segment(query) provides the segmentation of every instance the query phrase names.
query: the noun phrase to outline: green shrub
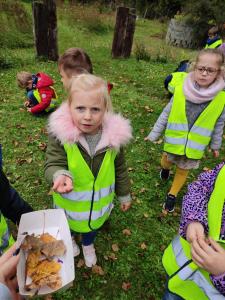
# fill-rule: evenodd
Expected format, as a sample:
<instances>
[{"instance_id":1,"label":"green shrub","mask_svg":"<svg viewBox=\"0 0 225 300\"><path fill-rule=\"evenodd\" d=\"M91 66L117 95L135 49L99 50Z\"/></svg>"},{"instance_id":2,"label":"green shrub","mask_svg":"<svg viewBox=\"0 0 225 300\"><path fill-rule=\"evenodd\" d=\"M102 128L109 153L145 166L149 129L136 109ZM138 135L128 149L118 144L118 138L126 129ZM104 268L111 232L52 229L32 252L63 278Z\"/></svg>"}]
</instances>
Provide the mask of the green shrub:
<instances>
[{"instance_id":1,"label":"green shrub","mask_svg":"<svg viewBox=\"0 0 225 300\"><path fill-rule=\"evenodd\" d=\"M147 50L144 44L140 42L135 44L135 48L134 52L136 60L139 61L139 60L150 61L151 57L149 52Z\"/></svg>"}]
</instances>

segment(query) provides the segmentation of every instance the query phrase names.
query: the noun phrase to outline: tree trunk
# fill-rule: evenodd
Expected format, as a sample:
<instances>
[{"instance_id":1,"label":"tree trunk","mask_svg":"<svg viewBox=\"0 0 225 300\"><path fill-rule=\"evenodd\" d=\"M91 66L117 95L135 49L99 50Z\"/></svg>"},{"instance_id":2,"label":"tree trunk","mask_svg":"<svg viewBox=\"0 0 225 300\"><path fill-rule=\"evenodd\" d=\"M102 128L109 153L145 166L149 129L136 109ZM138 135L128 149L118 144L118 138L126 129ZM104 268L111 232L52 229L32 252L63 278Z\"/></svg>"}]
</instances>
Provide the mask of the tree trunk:
<instances>
[{"instance_id":1,"label":"tree trunk","mask_svg":"<svg viewBox=\"0 0 225 300\"><path fill-rule=\"evenodd\" d=\"M33 0L32 4L34 24L34 31L35 41L37 56L43 56L51 60L56 61L58 58L57 35L57 22L56 7L55 0L44 0L40 1Z\"/></svg>"},{"instance_id":2,"label":"tree trunk","mask_svg":"<svg viewBox=\"0 0 225 300\"><path fill-rule=\"evenodd\" d=\"M131 51L132 49L133 39L135 28L135 24L136 18L135 11L136 13L135 9L130 9L130 10L127 21L126 34L124 39L124 43L122 56L126 58L130 57Z\"/></svg>"},{"instance_id":3,"label":"tree trunk","mask_svg":"<svg viewBox=\"0 0 225 300\"><path fill-rule=\"evenodd\" d=\"M117 10L116 22L114 32L114 37L112 47L112 56L113 58L122 57L127 58L130 56L132 47L133 39L135 28L136 15L135 14L135 9L131 9L124 7L119 7Z\"/></svg>"},{"instance_id":4,"label":"tree trunk","mask_svg":"<svg viewBox=\"0 0 225 300\"><path fill-rule=\"evenodd\" d=\"M118 7L117 11L116 22L114 32L114 36L112 48L112 57L114 58L122 56L123 49L124 37L126 33L126 28L129 10L129 8L123 7Z\"/></svg>"},{"instance_id":5,"label":"tree trunk","mask_svg":"<svg viewBox=\"0 0 225 300\"><path fill-rule=\"evenodd\" d=\"M47 0L46 3L47 3L48 19L48 59L53 61L57 61L58 59L58 53L57 34L57 22L56 5L55 0Z\"/></svg>"}]
</instances>

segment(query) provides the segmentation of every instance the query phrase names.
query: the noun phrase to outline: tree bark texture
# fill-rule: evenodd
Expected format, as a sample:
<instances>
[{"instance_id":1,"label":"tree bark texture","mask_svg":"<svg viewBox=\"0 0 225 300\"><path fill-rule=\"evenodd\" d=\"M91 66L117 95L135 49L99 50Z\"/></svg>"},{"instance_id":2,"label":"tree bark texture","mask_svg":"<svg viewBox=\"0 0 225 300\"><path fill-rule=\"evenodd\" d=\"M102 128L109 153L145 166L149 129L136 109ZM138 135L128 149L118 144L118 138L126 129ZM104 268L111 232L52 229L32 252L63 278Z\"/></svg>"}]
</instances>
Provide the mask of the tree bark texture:
<instances>
[{"instance_id":1,"label":"tree bark texture","mask_svg":"<svg viewBox=\"0 0 225 300\"><path fill-rule=\"evenodd\" d=\"M41 1L33 0L32 5L34 24L34 31L35 41L37 56L42 56L46 57L50 60L57 61L58 57L57 34L57 24L56 5L55 0L43 0Z\"/></svg>"},{"instance_id":2,"label":"tree bark texture","mask_svg":"<svg viewBox=\"0 0 225 300\"><path fill-rule=\"evenodd\" d=\"M136 19L135 10L124 7L118 7L117 11L116 22L114 32L114 37L112 47L112 56L113 58L122 57L128 58L130 55L132 47L133 39L135 28L135 23Z\"/></svg>"}]
</instances>

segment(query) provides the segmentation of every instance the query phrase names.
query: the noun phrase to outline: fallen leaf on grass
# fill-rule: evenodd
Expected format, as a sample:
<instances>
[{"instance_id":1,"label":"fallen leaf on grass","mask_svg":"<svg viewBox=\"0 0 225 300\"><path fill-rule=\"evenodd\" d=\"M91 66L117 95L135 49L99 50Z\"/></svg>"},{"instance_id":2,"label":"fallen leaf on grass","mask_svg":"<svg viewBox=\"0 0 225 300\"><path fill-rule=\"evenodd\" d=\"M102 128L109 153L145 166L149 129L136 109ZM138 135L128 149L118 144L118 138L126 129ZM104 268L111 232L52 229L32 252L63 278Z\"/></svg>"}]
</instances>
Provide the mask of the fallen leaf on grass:
<instances>
[{"instance_id":1,"label":"fallen leaf on grass","mask_svg":"<svg viewBox=\"0 0 225 300\"><path fill-rule=\"evenodd\" d=\"M144 187L140 189L140 193L144 193L146 191L146 187L145 189Z\"/></svg>"},{"instance_id":2,"label":"fallen leaf on grass","mask_svg":"<svg viewBox=\"0 0 225 300\"><path fill-rule=\"evenodd\" d=\"M125 291L129 290L131 287L131 283L129 282L123 282L122 285L122 289Z\"/></svg>"},{"instance_id":3,"label":"fallen leaf on grass","mask_svg":"<svg viewBox=\"0 0 225 300\"><path fill-rule=\"evenodd\" d=\"M203 171L210 171L211 169L207 167L205 167L204 166Z\"/></svg>"},{"instance_id":4,"label":"fallen leaf on grass","mask_svg":"<svg viewBox=\"0 0 225 300\"><path fill-rule=\"evenodd\" d=\"M108 256L108 258L114 261L118 259L117 258L115 254L116 253L110 253Z\"/></svg>"},{"instance_id":5,"label":"fallen leaf on grass","mask_svg":"<svg viewBox=\"0 0 225 300\"><path fill-rule=\"evenodd\" d=\"M140 247L142 250L146 250L147 249L147 245L143 242L144 243L141 243Z\"/></svg>"},{"instance_id":6,"label":"fallen leaf on grass","mask_svg":"<svg viewBox=\"0 0 225 300\"><path fill-rule=\"evenodd\" d=\"M130 236L131 235L131 231L129 229L125 229L122 231L124 235Z\"/></svg>"},{"instance_id":7,"label":"fallen leaf on grass","mask_svg":"<svg viewBox=\"0 0 225 300\"><path fill-rule=\"evenodd\" d=\"M154 110L148 106L145 106L144 109L148 112L152 113Z\"/></svg>"},{"instance_id":8,"label":"fallen leaf on grass","mask_svg":"<svg viewBox=\"0 0 225 300\"><path fill-rule=\"evenodd\" d=\"M45 151L47 147L47 144L43 142L40 142L38 146L40 150Z\"/></svg>"},{"instance_id":9,"label":"fallen leaf on grass","mask_svg":"<svg viewBox=\"0 0 225 300\"><path fill-rule=\"evenodd\" d=\"M105 273L101 266L95 265L92 267L92 272L95 274L97 274L101 276L103 276Z\"/></svg>"},{"instance_id":10,"label":"fallen leaf on grass","mask_svg":"<svg viewBox=\"0 0 225 300\"><path fill-rule=\"evenodd\" d=\"M27 163L30 163L28 164L32 163L33 159L32 158L28 158L27 161Z\"/></svg>"},{"instance_id":11,"label":"fallen leaf on grass","mask_svg":"<svg viewBox=\"0 0 225 300\"><path fill-rule=\"evenodd\" d=\"M134 170L134 168L130 167L128 168L128 172L130 172Z\"/></svg>"},{"instance_id":12,"label":"fallen leaf on grass","mask_svg":"<svg viewBox=\"0 0 225 300\"><path fill-rule=\"evenodd\" d=\"M79 268L83 267L85 263L83 259L79 259L78 263L77 264L78 269Z\"/></svg>"},{"instance_id":13,"label":"fallen leaf on grass","mask_svg":"<svg viewBox=\"0 0 225 300\"><path fill-rule=\"evenodd\" d=\"M118 252L119 250L119 248L117 244L112 244L112 249L114 252Z\"/></svg>"},{"instance_id":14,"label":"fallen leaf on grass","mask_svg":"<svg viewBox=\"0 0 225 300\"><path fill-rule=\"evenodd\" d=\"M145 218L148 218L149 217L148 213L145 213L143 214Z\"/></svg>"}]
</instances>

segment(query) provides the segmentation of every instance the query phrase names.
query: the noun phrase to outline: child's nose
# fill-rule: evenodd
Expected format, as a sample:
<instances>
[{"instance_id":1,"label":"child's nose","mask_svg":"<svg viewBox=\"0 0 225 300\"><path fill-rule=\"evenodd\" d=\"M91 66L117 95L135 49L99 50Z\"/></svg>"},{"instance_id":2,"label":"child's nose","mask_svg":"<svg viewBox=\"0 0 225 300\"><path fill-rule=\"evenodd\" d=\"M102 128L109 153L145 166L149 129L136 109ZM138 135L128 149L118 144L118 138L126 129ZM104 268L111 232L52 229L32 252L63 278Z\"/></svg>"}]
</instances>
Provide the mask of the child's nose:
<instances>
[{"instance_id":1,"label":"child's nose","mask_svg":"<svg viewBox=\"0 0 225 300\"><path fill-rule=\"evenodd\" d=\"M85 119L90 119L91 117L91 111L87 109L86 111L85 109L85 116L84 114Z\"/></svg>"}]
</instances>

